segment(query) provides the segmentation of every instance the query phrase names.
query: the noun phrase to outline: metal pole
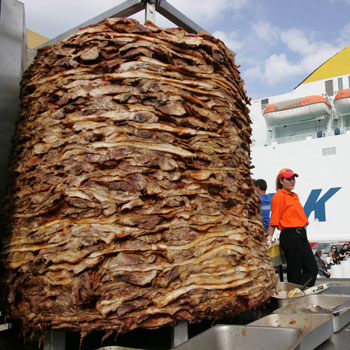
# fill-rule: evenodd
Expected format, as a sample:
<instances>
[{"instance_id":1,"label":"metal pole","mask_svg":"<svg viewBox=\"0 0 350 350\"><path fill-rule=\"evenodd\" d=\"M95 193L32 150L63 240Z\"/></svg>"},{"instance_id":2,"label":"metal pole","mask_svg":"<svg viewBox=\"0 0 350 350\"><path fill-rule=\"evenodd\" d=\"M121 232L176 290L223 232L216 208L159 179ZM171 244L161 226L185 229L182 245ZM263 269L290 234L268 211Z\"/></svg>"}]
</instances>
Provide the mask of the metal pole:
<instances>
[{"instance_id":1,"label":"metal pole","mask_svg":"<svg viewBox=\"0 0 350 350\"><path fill-rule=\"evenodd\" d=\"M0 29L0 201L2 201L6 190L6 186L8 175L8 159L11 147L11 136L13 135L15 127L15 122L17 118L19 109L19 85L26 60L25 41L24 6L20 1L14 0L2 0L0 4L1 6Z\"/></svg>"},{"instance_id":2,"label":"metal pole","mask_svg":"<svg viewBox=\"0 0 350 350\"><path fill-rule=\"evenodd\" d=\"M154 23L155 23L155 19L156 5L154 1L148 1L146 2L145 11L145 23L148 20Z\"/></svg>"},{"instance_id":3,"label":"metal pole","mask_svg":"<svg viewBox=\"0 0 350 350\"><path fill-rule=\"evenodd\" d=\"M157 5L157 11L169 20L180 27L191 33L196 33L200 32L205 31L205 30L190 19L166 1L164 0L159 0L159 2Z\"/></svg>"}]
</instances>

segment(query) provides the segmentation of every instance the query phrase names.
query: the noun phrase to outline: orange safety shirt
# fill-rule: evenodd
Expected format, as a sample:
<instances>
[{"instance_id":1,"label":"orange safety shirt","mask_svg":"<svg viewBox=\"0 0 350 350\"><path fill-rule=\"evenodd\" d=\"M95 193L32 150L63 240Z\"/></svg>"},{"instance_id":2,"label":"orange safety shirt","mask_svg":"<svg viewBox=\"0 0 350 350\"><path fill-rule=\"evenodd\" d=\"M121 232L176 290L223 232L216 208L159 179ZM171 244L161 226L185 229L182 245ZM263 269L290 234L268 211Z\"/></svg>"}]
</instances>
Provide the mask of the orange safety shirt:
<instances>
[{"instance_id":1,"label":"orange safety shirt","mask_svg":"<svg viewBox=\"0 0 350 350\"><path fill-rule=\"evenodd\" d=\"M276 194L272 197L271 206L271 213L270 226L277 226L279 230L283 230L284 228L303 227L309 224L309 222L306 216L303 208L300 202L297 194L293 192L289 192L282 189L279 189Z\"/></svg>"}]
</instances>

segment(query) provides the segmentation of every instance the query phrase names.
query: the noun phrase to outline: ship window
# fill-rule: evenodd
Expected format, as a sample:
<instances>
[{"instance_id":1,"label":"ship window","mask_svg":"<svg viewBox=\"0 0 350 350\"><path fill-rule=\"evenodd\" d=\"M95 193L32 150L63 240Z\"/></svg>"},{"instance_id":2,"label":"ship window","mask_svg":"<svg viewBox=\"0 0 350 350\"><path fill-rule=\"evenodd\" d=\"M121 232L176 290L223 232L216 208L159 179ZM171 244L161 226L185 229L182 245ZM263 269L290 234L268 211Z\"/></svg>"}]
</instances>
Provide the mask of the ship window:
<instances>
[{"instance_id":1,"label":"ship window","mask_svg":"<svg viewBox=\"0 0 350 350\"><path fill-rule=\"evenodd\" d=\"M350 130L350 116L344 116L344 126L348 129Z\"/></svg>"},{"instance_id":2,"label":"ship window","mask_svg":"<svg viewBox=\"0 0 350 350\"><path fill-rule=\"evenodd\" d=\"M326 148L323 148L322 151L322 155L325 156L332 155L336 154L336 147L330 147Z\"/></svg>"},{"instance_id":3,"label":"ship window","mask_svg":"<svg viewBox=\"0 0 350 350\"><path fill-rule=\"evenodd\" d=\"M261 102L261 110L264 110L268 104L269 103L269 99L267 97L266 99L262 99Z\"/></svg>"},{"instance_id":4,"label":"ship window","mask_svg":"<svg viewBox=\"0 0 350 350\"><path fill-rule=\"evenodd\" d=\"M325 81L325 89L326 93L328 96L332 96L334 95L333 80L329 80Z\"/></svg>"},{"instance_id":5,"label":"ship window","mask_svg":"<svg viewBox=\"0 0 350 350\"><path fill-rule=\"evenodd\" d=\"M342 78L338 78L338 91L344 90L343 89L343 79Z\"/></svg>"}]
</instances>

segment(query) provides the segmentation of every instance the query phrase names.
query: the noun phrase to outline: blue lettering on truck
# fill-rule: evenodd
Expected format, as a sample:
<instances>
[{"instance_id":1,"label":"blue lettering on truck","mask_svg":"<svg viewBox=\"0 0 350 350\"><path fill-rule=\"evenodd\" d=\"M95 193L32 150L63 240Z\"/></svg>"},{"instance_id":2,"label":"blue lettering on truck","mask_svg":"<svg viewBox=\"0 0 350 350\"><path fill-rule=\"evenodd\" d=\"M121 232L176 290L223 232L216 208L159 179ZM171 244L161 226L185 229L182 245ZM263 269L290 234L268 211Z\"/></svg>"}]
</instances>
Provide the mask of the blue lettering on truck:
<instances>
[{"instance_id":1,"label":"blue lettering on truck","mask_svg":"<svg viewBox=\"0 0 350 350\"><path fill-rule=\"evenodd\" d=\"M330 188L319 200L318 198L322 190L323 189L314 189L311 191L309 196L304 206L304 210L307 217L309 218L310 215L313 211L315 219L317 219L321 222L327 221L326 220L326 210L325 205L328 200L338 192L341 188L342 187L333 187L335 188ZM272 198L275 193L269 193L270 197Z\"/></svg>"},{"instance_id":2,"label":"blue lettering on truck","mask_svg":"<svg viewBox=\"0 0 350 350\"><path fill-rule=\"evenodd\" d=\"M336 187L334 188L330 188L319 200L318 198L322 190L320 189L313 189L310 194L304 206L304 210L307 217L309 217L312 212L314 211L314 217L320 221L326 221L326 216L325 203L336 193L342 188L340 187Z\"/></svg>"}]
</instances>

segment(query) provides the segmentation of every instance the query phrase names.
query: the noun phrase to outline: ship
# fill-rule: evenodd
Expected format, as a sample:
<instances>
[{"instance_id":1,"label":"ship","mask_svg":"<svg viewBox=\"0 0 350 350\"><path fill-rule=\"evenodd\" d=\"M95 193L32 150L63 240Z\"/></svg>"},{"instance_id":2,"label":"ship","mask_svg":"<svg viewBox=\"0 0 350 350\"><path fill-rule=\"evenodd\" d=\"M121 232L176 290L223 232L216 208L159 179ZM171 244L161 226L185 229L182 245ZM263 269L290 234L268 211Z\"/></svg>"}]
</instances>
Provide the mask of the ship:
<instances>
[{"instance_id":1,"label":"ship","mask_svg":"<svg viewBox=\"0 0 350 350\"><path fill-rule=\"evenodd\" d=\"M313 244L317 242L350 242L350 230L348 222L348 212L350 192L350 46L340 51L322 64L309 75L296 87L289 93L253 100L250 109L250 115L252 122L252 136L251 155L253 168L252 175L255 179L261 178L266 180L268 187L267 192L272 197L276 191L276 176L281 168L290 168L300 176L296 180L295 191L298 195L309 221L307 230L309 241ZM278 238L280 232L276 231L274 239Z\"/></svg>"}]
</instances>

